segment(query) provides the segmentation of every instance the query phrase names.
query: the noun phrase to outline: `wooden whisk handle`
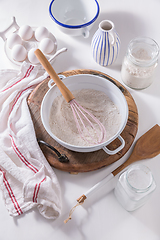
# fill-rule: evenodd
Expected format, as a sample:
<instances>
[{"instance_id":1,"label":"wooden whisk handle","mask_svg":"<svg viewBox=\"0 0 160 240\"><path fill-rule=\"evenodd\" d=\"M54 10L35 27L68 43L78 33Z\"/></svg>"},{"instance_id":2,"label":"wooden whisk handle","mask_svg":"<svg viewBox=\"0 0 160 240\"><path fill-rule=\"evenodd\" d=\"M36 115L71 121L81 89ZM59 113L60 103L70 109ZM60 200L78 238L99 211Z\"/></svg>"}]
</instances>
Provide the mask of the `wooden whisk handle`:
<instances>
[{"instance_id":1,"label":"wooden whisk handle","mask_svg":"<svg viewBox=\"0 0 160 240\"><path fill-rule=\"evenodd\" d=\"M54 81L61 92L66 101L69 102L73 99L74 99L74 97L72 93L70 91L60 79L47 59L41 51L42 50L36 49L35 52L34 52L39 61L52 79Z\"/></svg>"}]
</instances>

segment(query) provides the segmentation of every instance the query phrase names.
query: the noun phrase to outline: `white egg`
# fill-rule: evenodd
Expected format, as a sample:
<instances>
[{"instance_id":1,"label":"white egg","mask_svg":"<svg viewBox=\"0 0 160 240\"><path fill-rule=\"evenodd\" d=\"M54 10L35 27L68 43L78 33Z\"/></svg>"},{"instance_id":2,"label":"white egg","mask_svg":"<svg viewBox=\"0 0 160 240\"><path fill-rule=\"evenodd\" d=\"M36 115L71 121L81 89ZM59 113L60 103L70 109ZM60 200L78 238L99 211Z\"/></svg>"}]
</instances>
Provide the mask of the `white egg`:
<instances>
[{"instance_id":1,"label":"white egg","mask_svg":"<svg viewBox=\"0 0 160 240\"><path fill-rule=\"evenodd\" d=\"M11 51L12 57L12 59L16 61L20 62L25 60L27 56L27 51L23 45L18 44L16 45L12 48L12 53Z\"/></svg>"},{"instance_id":2,"label":"white egg","mask_svg":"<svg viewBox=\"0 0 160 240\"><path fill-rule=\"evenodd\" d=\"M17 44L22 44L22 40L20 36L16 33L12 33L12 35L11 33L7 39L7 44L10 49L11 49Z\"/></svg>"},{"instance_id":3,"label":"white egg","mask_svg":"<svg viewBox=\"0 0 160 240\"><path fill-rule=\"evenodd\" d=\"M47 28L40 26L42 27L38 27L35 31L35 37L37 41L41 41L43 39L48 37L49 36L49 32Z\"/></svg>"},{"instance_id":4,"label":"white egg","mask_svg":"<svg viewBox=\"0 0 160 240\"><path fill-rule=\"evenodd\" d=\"M45 54L50 54L54 49L54 42L50 39L49 38L45 38L40 42L39 46L40 50Z\"/></svg>"},{"instance_id":5,"label":"white egg","mask_svg":"<svg viewBox=\"0 0 160 240\"><path fill-rule=\"evenodd\" d=\"M33 34L33 29L28 25L24 25L22 26L21 26L19 30L19 34L23 40L27 41L28 40L32 38Z\"/></svg>"},{"instance_id":6,"label":"white egg","mask_svg":"<svg viewBox=\"0 0 160 240\"><path fill-rule=\"evenodd\" d=\"M36 64L40 62L39 61L34 53L34 51L38 48L31 48L33 49L29 50L28 55L28 59L32 64Z\"/></svg>"}]
</instances>

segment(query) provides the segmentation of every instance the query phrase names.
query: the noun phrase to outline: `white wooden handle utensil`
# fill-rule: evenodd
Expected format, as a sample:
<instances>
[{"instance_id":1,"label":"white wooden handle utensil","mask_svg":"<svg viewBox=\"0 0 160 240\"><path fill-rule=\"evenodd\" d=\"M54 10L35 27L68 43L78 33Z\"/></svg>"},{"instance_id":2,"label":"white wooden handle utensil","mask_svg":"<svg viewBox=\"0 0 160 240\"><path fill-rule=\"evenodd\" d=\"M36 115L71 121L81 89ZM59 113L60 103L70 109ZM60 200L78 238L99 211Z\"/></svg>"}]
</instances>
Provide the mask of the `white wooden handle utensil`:
<instances>
[{"instance_id":1,"label":"white wooden handle utensil","mask_svg":"<svg viewBox=\"0 0 160 240\"><path fill-rule=\"evenodd\" d=\"M71 209L69 216L70 217L63 222L67 223L71 218L71 216L76 207L84 203L85 199L89 198L95 191L104 185L109 181L115 176L128 166L133 163L139 160L145 159L152 158L156 156L160 153L160 126L157 124L153 127L138 139L135 145L132 153L126 162L125 162L116 169L111 173L95 185L87 191L87 192L77 199L77 205Z\"/></svg>"}]
</instances>

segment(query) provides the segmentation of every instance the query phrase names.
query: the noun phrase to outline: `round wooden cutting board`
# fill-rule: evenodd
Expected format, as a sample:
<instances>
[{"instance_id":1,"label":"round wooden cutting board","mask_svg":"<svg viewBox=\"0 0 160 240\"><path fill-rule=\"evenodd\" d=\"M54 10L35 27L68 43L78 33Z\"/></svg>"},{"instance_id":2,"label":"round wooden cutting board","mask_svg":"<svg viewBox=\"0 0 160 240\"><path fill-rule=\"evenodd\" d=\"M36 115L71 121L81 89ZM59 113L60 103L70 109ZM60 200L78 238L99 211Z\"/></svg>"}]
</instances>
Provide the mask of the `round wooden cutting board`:
<instances>
[{"instance_id":1,"label":"round wooden cutting board","mask_svg":"<svg viewBox=\"0 0 160 240\"><path fill-rule=\"evenodd\" d=\"M91 70L87 70L83 69L84 70L75 70L59 73L65 76L68 76L80 74L91 74L96 75L102 77L106 79L106 81L110 81L114 84L121 90L125 97L128 105L129 110L129 114L127 123L125 128L121 134L125 141L125 147L121 151L114 155L109 155L102 150L103 149L93 152L89 153L85 153L75 152L67 149L62 146L49 136L49 135L45 130L42 124L40 114L40 109L42 100L44 96L48 90L48 81L51 79L49 78L46 79L37 86L31 93L28 98L28 104L33 122L37 138L42 140L46 142L56 148L61 154L65 154L68 158L70 162L64 163L60 162L56 154L50 149L41 143L40 146L46 158L51 165L56 168L65 171L72 173L85 172L96 170L109 165L114 162L118 160L128 151L132 144L135 138L138 128L138 114L136 105L131 95L125 87L116 80L109 76L101 72ZM111 150L116 149L120 144L119 140L117 139L110 143L107 147Z\"/></svg>"}]
</instances>

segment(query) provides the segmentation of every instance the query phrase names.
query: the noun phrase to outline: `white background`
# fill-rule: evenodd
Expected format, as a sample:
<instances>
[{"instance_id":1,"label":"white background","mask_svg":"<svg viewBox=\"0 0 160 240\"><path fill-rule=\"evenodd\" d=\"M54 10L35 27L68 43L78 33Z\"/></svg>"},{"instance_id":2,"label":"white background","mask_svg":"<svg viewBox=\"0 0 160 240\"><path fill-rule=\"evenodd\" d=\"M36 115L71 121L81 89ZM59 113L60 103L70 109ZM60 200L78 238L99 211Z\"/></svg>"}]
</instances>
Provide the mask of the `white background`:
<instances>
[{"instance_id":1,"label":"white background","mask_svg":"<svg viewBox=\"0 0 160 240\"><path fill-rule=\"evenodd\" d=\"M76 199L91 187L123 162L126 161L132 150L133 146L119 161L109 166L99 170L87 173L81 173L74 175L54 169L61 186L63 202L63 208L61 217L55 221L44 219L35 208L20 217L11 218L6 209L0 191L0 240L20 239L27 240L37 239L41 240L45 239L66 240L70 239L83 240L81 239L91 240L103 239L116 240L120 239L127 240L160 240L160 155L152 159L141 161L150 168L154 176L157 186L155 191L150 199L144 206L137 210L129 213L122 208L117 201L114 195L113 188L116 180L109 183L101 189L74 212L73 219L66 224L62 221L67 218L70 209L76 203ZM153 38L160 45L160 0L99 0L100 8L100 14L98 19L90 32L90 36L86 39L81 36L77 37L72 37L65 35L58 30L49 15L48 11L50 0L13 0L0 0L0 31L2 31L10 25L14 15L20 26L27 24L33 27L44 26L48 28L56 38L58 43L58 48L67 47L68 51L57 58L53 66L57 73L68 70L77 69L91 69L103 72L111 76L122 83L120 72L122 63L129 41L133 38L139 36L145 36ZM98 28L99 23L106 19L113 21L121 40L121 48L119 56L115 64L110 67L103 67L94 62L92 58L90 45L93 35ZM137 105L139 116L139 126L136 138L137 139L155 124L160 124L160 65L158 65L157 73L154 83L147 89L138 91L127 88L132 95ZM0 69L4 69L15 68L6 57L4 50L4 41L0 38Z\"/></svg>"}]
</instances>

